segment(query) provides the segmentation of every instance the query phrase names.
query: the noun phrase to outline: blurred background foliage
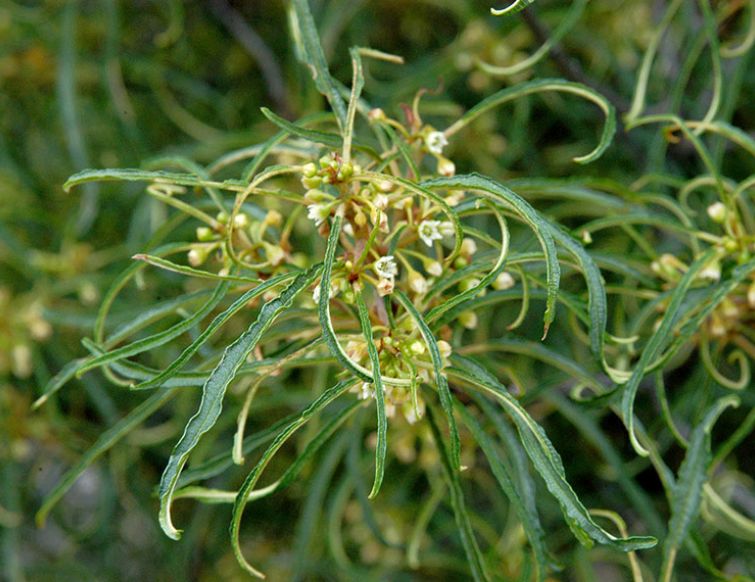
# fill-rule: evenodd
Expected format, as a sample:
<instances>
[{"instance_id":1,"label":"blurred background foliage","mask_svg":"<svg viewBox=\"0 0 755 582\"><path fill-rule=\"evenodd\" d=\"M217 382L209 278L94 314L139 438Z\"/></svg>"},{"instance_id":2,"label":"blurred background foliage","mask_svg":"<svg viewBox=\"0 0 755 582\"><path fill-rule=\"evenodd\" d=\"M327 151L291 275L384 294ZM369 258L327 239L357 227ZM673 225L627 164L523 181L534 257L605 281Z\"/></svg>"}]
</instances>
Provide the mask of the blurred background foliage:
<instances>
[{"instance_id":1,"label":"blurred background foliage","mask_svg":"<svg viewBox=\"0 0 755 582\"><path fill-rule=\"evenodd\" d=\"M176 507L187 533L180 543L171 542L158 531L153 493L166 457L192 407L188 399L176 399L173 416L154 416L85 472L41 530L32 519L46 493L102 432L142 400L94 373L72 383L37 411L29 408L41 389L66 363L82 354L80 340L89 332L103 291L166 220L165 210L144 195L142 184L92 184L66 195L60 186L71 173L86 167L137 167L161 155L184 155L204 165L235 149L259 142L276 131L258 110L263 105L290 119L320 110L323 102L295 55L287 30L286 6L282 1L0 0L0 544L0 575L9 580L244 580L226 540L230 508L189 503ZM423 101L428 118L449 121L487 95L510 84L537 77L564 77L591 84L610 98L621 114L629 109L640 61L667 3L648 0L598 0L586 3L543 0L522 15L494 19L488 2L473 0L313 0L311 4L334 77L349 82L348 46L369 46L405 57L403 68L379 63L369 68L367 87L371 103L395 114L422 88L430 91ZM437 549L419 574L407 569L396 543L405 538L417 510L417 464L437 463L431 452L396 433L391 442L399 461L369 520L355 501L336 507L350 495L348 482L314 499L308 492L328 480L326 459L286 492L259 504L245 552L275 580L291 579L292 564L307 563L308 579L336 579L326 540L301 514L341 511L348 553L364 579L466 579L464 565ZM477 170L499 179L584 177L616 190L660 172L683 181L700 171L690 144L678 144L652 127L622 132L603 158L590 166L575 166L570 158L592 148L600 118L592 104L551 94L516 102L478 120L449 149L460 173ZM620 423L583 409L547 387L561 384L563 376L524 357L502 364L523 386L539 386L524 402L543 394L533 412L552 436L568 466L569 478L589 507L623 507L626 491L603 456L584 453L610 443L618 459L630 459L630 474L655 515L663 510L663 488L648 462L632 456ZM701 117L710 94L710 63L686 56L700 48L700 15L694 2L685 3L663 43L649 88L651 108ZM750 52L725 64L726 93L721 118L751 133L754 123L755 68ZM572 549L563 580L622 580L630 575L613 554ZM704 531L714 561L744 573L754 571L752 546L736 537ZM480 63L510 68L536 51L546 35L572 16L576 19L550 55L530 68L505 76L490 74ZM722 42L739 38L747 29L747 2L713 1ZM719 145L713 150L726 175L740 181L753 172L751 155ZM591 216L591 208L568 208L533 195L533 204L574 227ZM741 470L731 487L752 487L753 443L743 443L730 459ZM513 522L502 551L511 557L505 575L517 575L525 541ZM543 518L556 548L570 541L555 504L545 505ZM435 538L455 547L453 515L446 507L435 524ZM258 405L250 420L306 402L293 396ZM510 522L507 509L472 491L470 504ZM734 433L748 412L727 413L716 432ZM708 381L681 371L682 396ZM700 567L684 560L678 580L700 580ZM135 297L116 315L124 321L141 309ZM171 298L171 288L147 285L154 301ZM667 433L659 438L659 447L682 460ZM739 499L752 513L752 493ZM214 453L211 438L199 454ZM387 539L377 539L374 518ZM752 407L752 390L741 396Z\"/></svg>"}]
</instances>

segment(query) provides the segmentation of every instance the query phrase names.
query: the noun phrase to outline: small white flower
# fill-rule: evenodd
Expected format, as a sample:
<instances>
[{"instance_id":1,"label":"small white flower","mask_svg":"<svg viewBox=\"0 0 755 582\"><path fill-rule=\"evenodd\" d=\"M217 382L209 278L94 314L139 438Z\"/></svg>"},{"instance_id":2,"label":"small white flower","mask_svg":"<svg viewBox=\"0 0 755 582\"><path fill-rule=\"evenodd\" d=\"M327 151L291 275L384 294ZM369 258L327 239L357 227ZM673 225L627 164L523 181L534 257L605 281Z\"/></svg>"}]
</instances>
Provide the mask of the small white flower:
<instances>
[{"instance_id":1,"label":"small white flower","mask_svg":"<svg viewBox=\"0 0 755 582\"><path fill-rule=\"evenodd\" d=\"M515 280L511 274L505 271L498 275L496 279L492 285L494 289L499 290L506 290L512 288L515 284Z\"/></svg>"},{"instance_id":2,"label":"small white flower","mask_svg":"<svg viewBox=\"0 0 755 582\"><path fill-rule=\"evenodd\" d=\"M360 387L357 398L360 400L367 400L374 397L374 393L371 383L363 382Z\"/></svg>"},{"instance_id":3,"label":"small white flower","mask_svg":"<svg viewBox=\"0 0 755 582\"><path fill-rule=\"evenodd\" d=\"M385 210L388 206L389 201L388 197L384 194L376 195L373 203L375 207L381 210Z\"/></svg>"},{"instance_id":4,"label":"small white flower","mask_svg":"<svg viewBox=\"0 0 755 582\"><path fill-rule=\"evenodd\" d=\"M315 304L319 304L320 296L320 288L319 283L314 289L312 293L312 297Z\"/></svg>"},{"instance_id":5,"label":"small white flower","mask_svg":"<svg viewBox=\"0 0 755 582\"><path fill-rule=\"evenodd\" d=\"M443 236L440 231L440 221L432 220L423 220L418 227L418 235L428 247L432 246L434 240L442 240Z\"/></svg>"},{"instance_id":6,"label":"small white flower","mask_svg":"<svg viewBox=\"0 0 755 582\"><path fill-rule=\"evenodd\" d=\"M397 275L398 275L398 267L393 256L391 255L387 255L378 259L373 265L375 271L381 279L391 279Z\"/></svg>"},{"instance_id":7,"label":"small white flower","mask_svg":"<svg viewBox=\"0 0 755 582\"><path fill-rule=\"evenodd\" d=\"M316 226L320 226L328 217L330 213L330 210L328 206L323 204L312 204L307 207L308 209L308 218L315 222Z\"/></svg>"},{"instance_id":8,"label":"small white flower","mask_svg":"<svg viewBox=\"0 0 755 582\"><path fill-rule=\"evenodd\" d=\"M352 225L349 221L343 225L343 232L349 236L354 236L354 230Z\"/></svg>"},{"instance_id":9,"label":"small white flower","mask_svg":"<svg viewBox=\"0 0 755 582\"><path fill-rule=\"evenodd\" d=\"M431 153L438 154L442 154L443 148L448 145L448 141L446 137L443 132L437 131L433 131L428 134L425 139L425 143L428 149Z\"/></svg>"},{"instance_id":10,"label":"small white flower","mask_svg":"<svg viewBox=\"0 0 755 582\"><path fill-rule=\"evenodd\" d=\"M441 275L443 271L442 265L437 261L432 261L427 265L426 269L427 273L435 277L437 277Z\"/></svg>"},{"instance_id":11,"label":"small white flower","mask_svg":"<svg viewBox=\"0 0 755 582\"><path fill-rule=\"evenodd\" d=\"M387 401L385 403L385 413L387 418L392 418L395 416L396 408L395 404L393 402Z\"/></svg>"}]
</instances>

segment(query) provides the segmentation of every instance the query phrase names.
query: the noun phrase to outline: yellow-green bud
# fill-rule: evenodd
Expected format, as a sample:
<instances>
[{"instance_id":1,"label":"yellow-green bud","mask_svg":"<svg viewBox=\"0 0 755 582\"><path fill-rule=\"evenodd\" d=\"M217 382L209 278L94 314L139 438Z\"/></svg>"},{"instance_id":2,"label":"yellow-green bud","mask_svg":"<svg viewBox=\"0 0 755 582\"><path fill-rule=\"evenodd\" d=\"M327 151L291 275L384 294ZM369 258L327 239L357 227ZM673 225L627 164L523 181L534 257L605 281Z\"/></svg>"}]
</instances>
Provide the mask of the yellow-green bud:
<instances>
[{"instance_id":1,"label":"yellow-green bud","mask_svg":"<svg viewBox=\"0 0 755 582\"><path fill-rule=\"evenodd\" d=\"M477 314L473 311L465 311L459 315L458 319L462 326L466 328L471 330L476 328L478 324L478 319Z\"/></svg>"},{"instance_id":2,"label":"yellow-green bud","mask_svg":"<svg viewBox=\"0 0 755 582\"><path fill-rule=\"evenodd\" d=\"M214 233L212 229L208 227L198 227L196 230L196 237L199 241L206 242L211 241L214 235Z\"/></svg>"}]
</instances>

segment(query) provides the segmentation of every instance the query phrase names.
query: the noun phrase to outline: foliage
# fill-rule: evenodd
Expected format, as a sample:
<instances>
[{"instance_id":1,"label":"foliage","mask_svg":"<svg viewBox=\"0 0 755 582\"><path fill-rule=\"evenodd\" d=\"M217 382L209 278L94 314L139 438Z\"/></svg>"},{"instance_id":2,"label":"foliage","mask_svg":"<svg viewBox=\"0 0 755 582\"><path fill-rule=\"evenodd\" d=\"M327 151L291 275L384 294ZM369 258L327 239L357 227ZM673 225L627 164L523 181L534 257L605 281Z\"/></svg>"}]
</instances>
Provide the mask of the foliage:
<instances>
[{"instance_id":1,"label":"foliage","mask_svg":"<svg viewBox=\"0 0 755 582\"><path fill-rule=\"evenodd\" d=\"M0 367L9 374L3 398L5 484L0 509L4 553L11 579L21 579L20 537L29 503L18 493L35 485L28 447L40 456L54 450L57 476L46 478L35 516L42 532L69 522L77 486L93 479L101 497L89 506L136 505L143 524L155 485L162 538L152 551L167 556L175 545L201 548L203 576L322 577L530 579L749 579L755 572L748 550L755 540L749 436L755 424L751 370L755 354L755 226L751 95L755 4L670 1L657 15L649 3L521 2L493 10L476 2L379 4L293 1L258 11L285 9L295 63L277 43L273 50L229 3L211 2L207 11L245 46L269 95L219 92L198 79L238 80L227 59L221 73L197 53L198 39L224 40L178 1L169 3L168 27L154 40L176 50L129 63L118 54L118 3L105 2L107 99L116 112L78 103L77 23L98 27L76 2L36 9L6 7L8 17L40 32L46 10L60 10L60 47L56 86L66 145L51 143L46 157L110 168L80 170L65 181L67 211L57 215L40 200L13 211L34 221L0 229L8 286L0 298L4 312ZM7 188L30 201L48 178L25 176L15 145L6 152ZM114 151L93 164L82 120L119 118L99 139ZM163 115L126 92L124 69L133 89L146 78ZM84 536L115 541L119 536L97 519ZM202 66L191 75L175 74L181 60ZM175 127L198 143L175 148ZM24 112L16 108L3 132L12 132ZM260 124L251 131L235 129L255 115ZM137 107L145 107L147 136L137 121ZM172 86L186 92L184 105L172 95ZM169 148L147 157L152 142ZM39 385L33 416L28 396ZM225 120L225 131L201 120ZM112 471L97 470L110 457Z\"/></svg>"}]
</instances>

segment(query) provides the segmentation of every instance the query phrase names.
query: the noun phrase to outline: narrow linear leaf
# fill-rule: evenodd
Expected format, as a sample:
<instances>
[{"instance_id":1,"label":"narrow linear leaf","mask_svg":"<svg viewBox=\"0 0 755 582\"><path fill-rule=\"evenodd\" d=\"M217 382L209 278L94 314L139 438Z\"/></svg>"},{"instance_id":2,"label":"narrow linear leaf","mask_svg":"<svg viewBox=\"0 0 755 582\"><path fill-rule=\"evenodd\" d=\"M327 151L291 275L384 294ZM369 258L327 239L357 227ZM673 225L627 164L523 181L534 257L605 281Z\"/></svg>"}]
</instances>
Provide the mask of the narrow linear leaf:
<instances>
[{"instance_id":1,"label":"narrow linear leaf","mask_svg":"<svg viewBox=\"0 0 755 582\"><path fill-rule=\"evenodd\" d=\"M490 579L485 569L484 562L472 526L465 502L458 471L445 445L442 435L434 418L432 407L427 407L427 416L432 433L440 458L444 476L449 489L451 504L472 575L476 581L485 581Z\"/></svg>"},{"instance_id":2,"label":"narrow linear leaf","mask_svg":"<svg viewBox=\"0 0 755 582\"><path fill-rule=\"evenodd\" d=\"M514 210L531 228L541 244L546 262L547 284L547 294L546 309L544 317L544 338L547 334L548 329L555 317L555 308L560 278L560 268L552 232L549 223L542 218L529 203L508 188L487 177L474 173L466 175L458 175L453 177L436 179L424 182L422 186L429 188L468 189L474 190L496 203L501 203L505 206Z\"/></svg>"},{"instance_id":3,"label":"narrow linear leaf","mask_svg":"<svg viewBox=\"0 0 755 582\"><path fill-rule=\"evenodd\" d=\"M63 186L64 190L68 192L75 186L92 182L113 181L132 181L153 182L157 184L167 184L194 187L201 187L222 189L236 191L242 191L246 190L246 184L236 180L229 180L221 182L204 180L192 174L162 171L153 171L137 169L87 169L70 176Z\"/></svg>"},{"instance_id":4,"label":"narrow linear leaf","mask_svg":"<svg viewBox=\"0 0 755 582\"><path fill-rule=\"evenodd\" d=\"M596 104L604 113L605 121L598 145L589 153L581 156L575 157L574 161L581 164L586 164L596 160L601 157L612 141L616 130L616 121L615 108L608 100L593 89L585 85L560 79L538 79L501 90L481 101L445 130L445 135L449 137L457 132L481 115L494 108L507 102L512 101L524 96L544 92L563 92L577 95Z\"/></svg>"},{"instance_id":5,"label":"narrow linear leaf","mask_svg":"<svg viewBox=\"0 0 755 582\"><path fill-rule=\"evenodd\" d=\"M436 338L423 318L409 298L400 290L395 290L393 295L415 322L428 348L433 366L434 374L441 404L449 427L451 443L451 465L456 471L460 470L460 440L453 410L453 402L447 378L443 370L443 364Z\"/></svg>"},{"instance_id":6,"label":"narrow linear leaf","mask_svg":"<svg viewBox=\"0 0 755 582\"><path fill-rule=\"evenodd\" d=\"M162 258L147 254L139 254L133 255L132 259L143 261L149 264L165 270L197 278L245 283L260 283L261 279L234 275L222 275L198 269L185 265L181 265Z\"/></svg>"},{"instance_id":7,"label":"narrow linear leaf","mask_svg":"<svg viewBox=\"0 0 755 582\"><path fill-rule=\"evenodd\" d=\"M333 325L330 309L330 293L333 267L335 262L335 255L341 230L343 217L338 212L332 222L327 244L323 266L322 277L319 286L320 293L318 307L319 318L323 336L332 355L348 370L358 378L367 382L373 382L372 373L367 369L352 360L345 352L339 342ZM411 384L410 380L398 378L383 377L382 381L386 384L407 386Z\"/></svg>"},{"instance_id":8,"label":"narrow linear leaf","mask_svg":"<svg viewBox=\"0 0 755 582\"><path fill-rule=\"evenodd\" d=\"M162 476L159 490L160 504L159 521L164 532L172 539L179 539L181 532L173 526L170 513L172 500L177 481L189 455L204 434L212 428L220 415L224 397L227 388L236 376L238 370L270 326L281 313L290 306L298 294L315 280L320 268L318 265L298 275L281 294L264 305L254 323L233 343L226 349L220 361L210 375L202 390L202 398L196 414L189 420L181 437L172 452Z\"/></svg>"},{"instance_id":9,"label":"narrow linear leaf","mask_svg":"<svg viewBox=\"0 0 755 582\"><path fill-rule=\"evenodd\" d=\"M290 485L324 445L329 442L335 433L352 415L364 402L355 400L331 419L322 427L314 438L310 441L302 452L288 467L282 476L270 485L261 489L251 490L246 500L251 501L269 496L284 489ZM209 503L234 503L238 492L189 486L182 489L177 489L173 499L186 498L193 498ZM265 432L271 436L275 433ZM275 426L281 427L281 422Z\"/></svg>"},{"instance_id":10,"label":"narrow linear leaf","mask_svg":"<svg viewBox=\"0 0 755 582\"><path fill-rule=\"evenodd\" d=\"M519 12L523 10L535 2L535 0L513 0L510 5L506 7L501 9L491 8L490 10L491 14L495 16L512 15Z\"/></svg>"},{"instance_id":11,"label":"narrow linear leaf","mask_svg":"<svg viewBox=\"0 0 755 582\"><path fill-rule=\"evenodd\" d=\"M480 279L478 284L445 300L440 304L429 312L426 317L428 324L432 324L445 313L456 306L465 301L472 298L488 287L504 269L509 247L510 236L505 219L500 211L494 206L490 204L491 209L498 221L501 233L500 250L498 258L492 269L484 276Z\"/></svg>"},{"instance_id":12,"label":"narrow linear leaf","mask_svg":"<svg viewBox=\"0 0 755 582\"><path fill-rule=\"evenodd\" d=\"M384 473L384 468L387 446L387 422L385 406L385 393L381 375L379 355L375 344L368 310L361 292L356 297L357 306L361 329L366 345L372 368L373 386L375 393L375 397L377 413L377 438L375 456L375 476L373 486L369 495L370 499L376 497L382 484Z\"/></svg>"},{"instance_id":13,"label":"narrow linear leaf","mask_svg":"<svg viewBox=\"0 0 755 582\"><path fill-rule=\"evenodd\" d=\"M716 421L726 408L738 406L740 401L735 395L720 399L707 411L701 423L696 426L693 432L673 490L671 504L671 516L668 527L668 533L663 546L663 559L660 580L668 582L671 578L674 563L679 548L687 536L690 528L700 510L704 486L708 480L707 470L712 458L711 449L711 431Z\"/></svg>"},{"instance_id":14,"label":"narrow linear leaf","mask_svg":"<svg viewBox=\"0 0 755 582\"><path fill-rule=\"evenodd\" d=\"M531 417L527 412L489 372L471 360L454 356L454 363L459 367L449 368L448 373L481 389L499 402L517 427L522 443L535 468L543 479L548 490L559 502L564 518L577 539L587 547L591 547L595 541L626 552L655 546L657 541L654 537L644 536L635 536L624 538L617 538L596 524L567 481L563 464L560 456L542 428Z\"/></svg>"},{"instance_id":15,"label":"narrow linear leaf","mask_svg":"<svg viewBox=\"0 0 755 582\"><path fill-rule=\"evenodd\" d=\"M255 486L265 468L275 454L292 435L316 414L352 387L356 381L352 378L338 383L324 392L307 407L302 412L299 416L281 431L263 454L257 464L248 475L237 494L232 513L232 520L230 526L231 541L234 553L240 565L248 572L254 576L264 578L263 574L248 563L241 550L239 537L240 525L250 492Z\"/></svg>"},{"instance_id":16,"label":"narrow linear leaf","mask_svg":"<svg viewBox=\"0 0 755 582\"><path fill-rule=\"evenodd\" d=\"M68 363L56 374L49 380L43 389L41 395L33 402L32 409L36 409L41 406L55 393L75 376L77 370L85 360L85 358L79 358Z\"/></svg>"},{"instance_id":17,"label":"narrow linear leaf","mask_svg":"<svg viewBox=\"0 0 755 582\"><path fill-rule=\"evenodd\" d=\"M192 316L177 323L163 331L107 352L87 362L78 369L76 373L79 377L91 369L153 349L160 346L189 331L217 306L224 297L231 285L228 280L220 283L208 301L196 312Z\"/></svg>"},{"instance_id":18,"label":"narrow linear leaf","mask_svg":"<svg viewBox=\"0 0 755 582\"><path fill-rule=\"evenodd\" d=\"M663 356L656 361L651 367L652 370L662 366L674 356L699 329L701 325L731 292L751 274L755 271L755 259L736 267L728 278L720 283L711 297L707 299L703 308L687 320L675 335L671 344Z\"/></svg>"},{"instance_id":19,"label":"narrow linear leaf","mask_svg":"<svg viewBox=\"0 0 755 582\"><path fill-rule=\"evenodd\" d=\"M641 381L663 348L669 337L677 320L682 303L698 274L716 253L714 247L695 260L673 290L667 307L659 326L648 341L628 381L622 388L621 413L634 450L641 456L647 456L648 452L640 443L635 431L634 422L634 402Z\"/></svg>"},{"instance_id":20,"label":"narrow linear leaf","mask_svg":"<svg viewBox=\"0 0 755 582\"><path fill-rule=\"evenodd\" d=\"M497 481L516 512L523 526L533 551L538 568L536 579L543 580L548 568L548 554L545 539L545 534L535 508L528 505L520 495L514 480L501 460L493 442L467 408L457 402L455 407L457 412L482 450Z\"/></svg>"},{"instance_id":21,"label":"narrow linear leaf","mask_svg":"<svg viewBox=\"0 0 755 582\"><path fill-rule=\"evenodd\" d=\"M260 296L270 289L295 276L295 273L287 273L268 280L243 294L237 299L225 310L216 316L207 327L167 368L152 378L135 386L134 390L140 390L152 388L175 376L178 372L205 343L220 328L234 315L243 308L252 300Z\"/></svg>"},{"instance_id":22,"label":"narrow linear leaf","mask_svg":"<svg viewBox=\"0 0 755 582\"><path fill-rule=\"evenodd\" d=\"M316 87L320 93L326 97L336 117L338 124L342 131L346 128L347 112L346 107L336 84L330 74L320 41L315 23L309 7L308 0L293 0L292 7L294 18L294 38L303 49L300 56L309 67Z\"/></svg>"}]
</instances>

